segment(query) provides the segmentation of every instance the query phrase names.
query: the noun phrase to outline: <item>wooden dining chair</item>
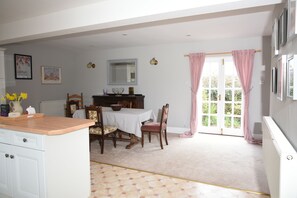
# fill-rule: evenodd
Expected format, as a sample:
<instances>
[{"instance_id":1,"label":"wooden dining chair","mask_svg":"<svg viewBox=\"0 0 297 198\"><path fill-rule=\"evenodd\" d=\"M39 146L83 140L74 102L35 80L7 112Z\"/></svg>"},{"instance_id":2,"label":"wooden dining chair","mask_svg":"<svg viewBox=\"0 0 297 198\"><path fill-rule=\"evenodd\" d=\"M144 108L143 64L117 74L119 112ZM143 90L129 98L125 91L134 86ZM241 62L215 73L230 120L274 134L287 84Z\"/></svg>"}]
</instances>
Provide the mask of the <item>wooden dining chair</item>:
<instances>
[{"instance_id":1,"label":"wooden dining chair","mask_svg":"<svg viewBox=\"0 0 297 198\"><path fill-rule=\"evenodd\" d=\"M65 111L66 113L66 117L72 117L73 113L71 107L70 109L71 105L70 104L78 103L78 108L76 109L82 109L84 107L83 104L83 93L79 94L75 94L69 95L71 94L67 93L66 103L66 107Z\"/></svg>"},{"instance_id":2,"label":"wooden dining chair","mask_svg":"<svg viewBox=\"0 0 297 198\"><path fill-rule=\"evenodd\" d=\"M144 145L144 133L148 133L149 141L150 143L151 141L151 133L159 134L160 142L161 149L163 149L162 139L162 135L164 135L165 139L166 145L168 145L167 134L167 123L169 108L169 104L167 104L162 107L161 119L160 122L147 122L142 125L141 129L142 135L141 133L141 138L142 148Z\"/></svg>"},{"instance_id":3,"label":"wooden dining chair","mask_svg":"<svg viewBox=\"0 0 297 198\"><path fill-rule=\"evenodd\" d=\"M104 125L103 120L102 112L102 108L101 106L97 107L92 105L90 106L85 106L86 119L90 119L94 121L95 123L95 125L90 126L89 129L90 151L91 149L91 142L94 140L99 140L99 142L101 149L101 154L103 154L104 150L104 141L106 136L112 135L113 142L115 149L116 147L116 138L117 128L116 126Z\"/></svg>"},{"instance_id":4,"label":"wooden dining chair","mask_svg":"<svg viewBox=\"0 0 297 198\"><path fill-rule=\"evenodd\" d=\"M79 109L79 103L78 101L70 100L70 101L66 103L67 115L67 117L73 117L74 112Z\"/></svg>"}]
</instances>

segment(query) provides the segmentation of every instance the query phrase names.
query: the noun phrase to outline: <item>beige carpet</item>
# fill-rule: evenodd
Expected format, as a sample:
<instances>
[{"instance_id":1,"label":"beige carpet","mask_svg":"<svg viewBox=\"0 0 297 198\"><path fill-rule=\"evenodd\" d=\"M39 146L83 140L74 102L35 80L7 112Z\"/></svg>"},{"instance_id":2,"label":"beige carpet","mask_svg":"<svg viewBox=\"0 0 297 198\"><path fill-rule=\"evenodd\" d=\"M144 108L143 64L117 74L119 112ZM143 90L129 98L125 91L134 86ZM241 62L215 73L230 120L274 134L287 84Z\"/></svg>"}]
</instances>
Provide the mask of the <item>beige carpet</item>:
<instances>
[{"instance_id":1,"label":"beige carpet","mask_svg":"<svg viewBox=\"0 0 297 198\"><path fill-rule=\"evenodd\" d=\"M164 151L160 149L159 142L156 135L152 137L152 143L148 143L147 136L145 140L144 148L139 144L130 149L124 149L128 142L117 142L117 148L113 148L112 141L106 141L104 155L100 154L99 142L92 142L91 160L99 162L153 172L187 179L222 186L265 193L269 193L266 177L263 165L262 152L262 147L258 145L252 145L247 143L243 138L237 137L213 135L202 134L198 134L193 138L179 138L177 134L169 134L169 145L164 147Z\"/></svg>"}]
</instances>

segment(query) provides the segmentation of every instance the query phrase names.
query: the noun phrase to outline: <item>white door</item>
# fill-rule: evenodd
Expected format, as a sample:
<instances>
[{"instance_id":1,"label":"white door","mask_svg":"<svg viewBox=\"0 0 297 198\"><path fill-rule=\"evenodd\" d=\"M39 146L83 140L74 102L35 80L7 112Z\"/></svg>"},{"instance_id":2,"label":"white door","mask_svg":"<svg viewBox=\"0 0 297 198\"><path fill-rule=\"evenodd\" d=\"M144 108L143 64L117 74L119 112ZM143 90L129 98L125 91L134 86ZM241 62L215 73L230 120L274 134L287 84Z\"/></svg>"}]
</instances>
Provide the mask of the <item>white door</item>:
<instances>
[{"instance_id":1,"label":"white door","mask_svg":"<svg viewBox=\"0 0 297 198\"><path fill-rule=\"evenodd\" d=\"M199 132L243 136L242 126L243 126L242 120L243 110L243 93L239 79L231 56L226 56L224 57L207 57L204 65L200 83L198 98L198 128Z\"/></svg>"},{"instance_id":2,"label":"white door","mask_svg":"<svg viewBox=\"0 0 297 198\"><path fill-rule=\"evenodd\" d=\"M44 158L44 151L38 151L33 149L29 149L16 146L12 146L13 150L13 158L14 162L13 171L13 180L14 186L13 193L15 198L41 198L45 197L45 187Z\"/></svg>"},{"instance_id":3,"label":"white door","mask_svg":"<svg viewBox=\"0 0 297 198\"><path fill-rule=\"evenodd\" d=\"M8 196L12 196L12 190L11 163L10 154L11 150L10 149L10 145L2 144L0 142L0 197L7 195Z\"/></svg>"}]
</instances>

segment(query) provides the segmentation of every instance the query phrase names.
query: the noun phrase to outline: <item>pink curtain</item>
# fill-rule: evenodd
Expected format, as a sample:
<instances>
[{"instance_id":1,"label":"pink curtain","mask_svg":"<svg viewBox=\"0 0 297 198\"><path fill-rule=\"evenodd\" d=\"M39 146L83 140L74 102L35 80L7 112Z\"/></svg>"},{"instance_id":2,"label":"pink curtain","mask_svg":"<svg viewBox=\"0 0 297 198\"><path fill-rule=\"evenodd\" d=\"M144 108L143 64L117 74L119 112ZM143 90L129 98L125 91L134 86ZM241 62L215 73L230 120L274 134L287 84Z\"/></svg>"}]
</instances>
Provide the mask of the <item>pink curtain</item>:
<instances>
[{"instance_id":1,"label":"pink curtain","mask_svg":"<svg viewBox=\"0 0 297 198\"><path fill-rule=\"evenodd\" d=\"M190 54L189 55L190 66L191 80L191 110L190 127L190 131L184 133L179 137L193 137L193 136L197 130L198 119L197 118L197 94L200 80L203 67L205 59L205 53L192 53Z\"/></svg>"},{"instance_id":2,"label":"pink curtain","mask_svg":"<svg viewBox=\"0 0 297 198\"><path fill-rule=\"evenodd\" d=\"M258 144L261 143L261 140L255 140L253 137L249 128L249 95L251 88L251 81L253 69L255 50L251 49L252 50L238 50L232 51L232 54L235 65L238 75L240 79L244 94L244 109L243 122L244 138L250 143Z\"/></svg>"}]
</instances>

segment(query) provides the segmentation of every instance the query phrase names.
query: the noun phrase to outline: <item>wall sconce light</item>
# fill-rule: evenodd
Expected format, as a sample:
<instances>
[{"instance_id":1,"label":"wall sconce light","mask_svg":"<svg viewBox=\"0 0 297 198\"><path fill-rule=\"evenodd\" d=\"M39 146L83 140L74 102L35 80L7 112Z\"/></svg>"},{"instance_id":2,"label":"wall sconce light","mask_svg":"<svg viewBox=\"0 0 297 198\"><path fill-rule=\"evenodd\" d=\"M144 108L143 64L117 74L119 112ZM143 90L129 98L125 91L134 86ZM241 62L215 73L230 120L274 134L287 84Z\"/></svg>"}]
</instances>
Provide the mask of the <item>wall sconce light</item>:
<instances>
[{"instance_id":1,"label":"wall sconce light","mask_svg":"<svg viewBox=\"0 0 297 198\"><path fill-rule=\"evenodd\" d=\"M150 61L150 64L153 65L157 65L158 63L158 61L154 58L153 57Z\"/></svg>"},{"instance_id":2,"label":"wall sconce light","mask_svg":"<svg viewBox=\"0 0 297 198\"><path fill-rule=\"evenodd\" d=\"M95 68L96 66L94 63L90 62L87 64L87 68Z\"/></svg>"}]
</instances>

